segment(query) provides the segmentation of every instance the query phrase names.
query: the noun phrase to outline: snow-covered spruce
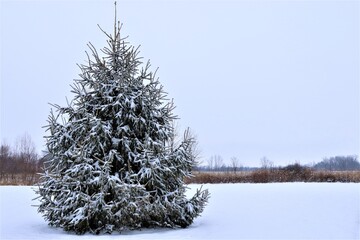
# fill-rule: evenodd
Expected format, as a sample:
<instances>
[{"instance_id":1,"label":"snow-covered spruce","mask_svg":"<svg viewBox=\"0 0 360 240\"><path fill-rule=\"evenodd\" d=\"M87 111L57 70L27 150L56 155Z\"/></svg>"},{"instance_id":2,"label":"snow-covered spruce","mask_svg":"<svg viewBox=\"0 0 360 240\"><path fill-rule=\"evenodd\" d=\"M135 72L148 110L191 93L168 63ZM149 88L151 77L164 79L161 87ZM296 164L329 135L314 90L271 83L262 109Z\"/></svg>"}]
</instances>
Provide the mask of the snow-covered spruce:
<instances>
[{"instance_id":1,"label":"snow-covered spruce","mask_svg":"<svg viewBox=\"0 0 360 240\"><path fill-rule=\"evenodd\" d=\"M87 232L96 233L118 231L148 227L188 227L203 210L209 197L208 190L199 190L190 200L185 197L186 187L183 180L191 175L191 170L195 162L193 150L194 139L186 131L180 144L174 145L174 130L172 122L176 119L172 112L174 108L173 102L167 100L167 96L155 75L149 70L150 64L143 65L137 49L127 43L120 35L120 24L116 23L113 35L105 33L108 38L108 47L103 48L101 57L93 46L88 44L93 56L88 58L88 65L80 65L81 72L79 80L75 80L73 87L74 98L66 108L55 105L56 111L49 114L47 143L50 159L46 162L37 193L39 194L40 204L38 210L51 225L81 234Z\"/></svg>"}]
</instances>

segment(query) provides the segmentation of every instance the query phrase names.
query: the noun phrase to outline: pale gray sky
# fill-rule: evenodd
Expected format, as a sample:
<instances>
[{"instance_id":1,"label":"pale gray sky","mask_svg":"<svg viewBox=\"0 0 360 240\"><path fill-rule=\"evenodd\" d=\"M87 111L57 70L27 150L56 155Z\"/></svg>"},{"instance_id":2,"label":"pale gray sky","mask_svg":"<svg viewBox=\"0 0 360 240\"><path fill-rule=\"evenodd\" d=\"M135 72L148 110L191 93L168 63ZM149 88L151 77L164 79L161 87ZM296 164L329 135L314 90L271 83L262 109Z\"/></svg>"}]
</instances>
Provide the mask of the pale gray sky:
<instances>
[{"instance_id":1,"label":"pale gray sky","mask_svg":"<svg viewBox=\"0 0 360 240\"><path fill-rule=\"evenodd\" d=\"M359 40L359 1L209 1L201 0L163 1L145 1L118 1L118 13L124 25L123 32L134 46L141 44L140 51L145 60L150 59L154 70L159 67L158 75L165 89L174 100L181 127L190 126L198 137L200 149L205 160L215 154L220 155L226 160L235 155L245 165L259 165L260 158L265 156L276 164L317 162L328 156L359 154L360 123L359 72L360 57ZM113 28L113 1L1 1L1 115L0 140L13 144L16 138L26 132L31 135L39 151L43 148L44 127L50 110L48 103L66 104L65 96L71 98L70 85L80 72L75 63L84 63L86 46L89 40L99 49L106 45L106 38L97 27L97 23L110 32Z\"/></svg>"}]
</instances>

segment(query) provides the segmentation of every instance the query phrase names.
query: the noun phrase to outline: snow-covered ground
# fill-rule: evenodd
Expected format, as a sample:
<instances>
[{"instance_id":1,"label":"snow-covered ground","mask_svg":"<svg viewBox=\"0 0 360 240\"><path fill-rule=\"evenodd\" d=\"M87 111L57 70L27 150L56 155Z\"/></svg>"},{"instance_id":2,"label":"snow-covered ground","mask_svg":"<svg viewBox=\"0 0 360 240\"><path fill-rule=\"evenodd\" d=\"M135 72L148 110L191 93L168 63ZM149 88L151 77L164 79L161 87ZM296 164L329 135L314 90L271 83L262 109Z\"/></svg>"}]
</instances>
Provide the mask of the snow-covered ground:
<instances>
[{"instance_id":1,"label":"snow-covered ground","mask_svg":"<svg viewBox=\"0 0 360 240\"><path fill-rule=\"evenodd\" d=\"M182 239L312 239L360 239L360 184L347 183L277 183L275 184L222 184L204 185L211 193L211 199L202 216L196 219L193 225L186 229L150 229L139 231L122 232L121 237L117 234L96 236L87 234L80 236L65 232L59 229L49 227L38 213L36 208L30 205L37 203L31 200L36 196L31 187L20 187L6 186L0 187L0 240L13 239L111 239ZM190 185L189 193L200 185Z\"/></svg>"}]
</instances>

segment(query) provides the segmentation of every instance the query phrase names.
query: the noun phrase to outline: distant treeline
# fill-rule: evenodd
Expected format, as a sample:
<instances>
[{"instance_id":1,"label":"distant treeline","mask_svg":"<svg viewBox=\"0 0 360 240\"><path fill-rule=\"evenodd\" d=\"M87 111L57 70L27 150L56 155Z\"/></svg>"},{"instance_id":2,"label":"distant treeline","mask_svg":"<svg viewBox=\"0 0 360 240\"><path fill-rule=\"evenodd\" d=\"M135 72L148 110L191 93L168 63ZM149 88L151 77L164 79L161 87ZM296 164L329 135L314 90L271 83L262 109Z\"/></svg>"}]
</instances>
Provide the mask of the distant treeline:
<instances>
[{"instance_id":1,"label":"distant treeline","mask_svg":"<svg viewBox=\"0 0 360 240\"><path fill-rule=\"evenodd\" d=\"M221 156L215 155L207 160L207 165L205 166L200 165L195 168L196 171L221 172L239 172L254 171L262 169L284 169L294 166L299 166L309 168L313 170L332 171L360 171L360 164L358 158L359 157L355 155L347 156L337 156L328 158L324 158L321 162L315 164L309 165L302 165L299 163L290 164L284 167L276 167L273 162L264 157L260 161L261 167L250 167L242 166L238 159L235 157L231 158L230 164L226 165L223 160Z\"/></svg>"},{"instance_id":2,"label":"distant treeline","mask_svg":"<svg viewBox=\"0 0 360 240\"><path fill-rule=\"evenodd\" d=\"M186 183L197 183L201 184L210 183L263 183L286 182L353 182L357 183L360 182L360 164L356 156L341 156L326 158L322 161L316 164L309 166L299 164L301 163L296 163L281 167L275 167L273 163L266 158L261 158L261 167L257 168L250 168L240 166L235 158L232 159L232 164L227 166L223 164L219 164L221 159L217 156L212 158L213 162L217 162L217 164L208 164L208 166L198 167L192 178L186 179Z\"/></svg>"},{"instance_id":3,"label":"distant treeline","mask_svg":"<svg viewBox=\"0 0 360 240\"><path fill-rule=\"evenodd\" d=\"M314 165L313 168L317 170L341 171L353 171L360 170L360 164L358 160L357 156L338 156L334 157L326 158L324 160Z\"/></svg>"},{"instance_id":4,"label":"distant treeline","mask_svg":"<svg viewBox=\"0 0 360 240\"><path fill-rule=\"evenodd\" d=\"M0 147L0 185L18 184L27 185L31 185L36 183L39 177L39 172L41 172L44 164L49 155L45 153L41 157L37 153L34 144L29 136L25 134L22 138L18 139L14 146L2 143ZM211 156L207 161L207 166L198 165L194 169L195 172L223 172L227 173L254 172L254 178L259 170L278 170L284 172L290 172L294 173L308 169L315 171L360 171L360 164L357 156L337 156L323 159L322 161L311 166L303 166L298 163L293 164L283 167L275 167L273 162L272 162L265 157L260 160L260 168L242 166L239 160L234 157L230 159L230 164L226 165L220 155Z\"/></svg>"},{"instance_id":5,"label":"distant treeline","mask_svg":"<svg viewBox=\"0 0 360 240\"><path fill-rule=\"evenodd\" d=\"M18 184L32 184L37 181L38 177L37 173L41 171L41 167L43 163L42 158L37 154L36 149L34 144L29 136L25 134L22 138L18 139L13 147L3 142L0 147L0 184L9 184L13 183Z\"/></svg>"}]
</instances>

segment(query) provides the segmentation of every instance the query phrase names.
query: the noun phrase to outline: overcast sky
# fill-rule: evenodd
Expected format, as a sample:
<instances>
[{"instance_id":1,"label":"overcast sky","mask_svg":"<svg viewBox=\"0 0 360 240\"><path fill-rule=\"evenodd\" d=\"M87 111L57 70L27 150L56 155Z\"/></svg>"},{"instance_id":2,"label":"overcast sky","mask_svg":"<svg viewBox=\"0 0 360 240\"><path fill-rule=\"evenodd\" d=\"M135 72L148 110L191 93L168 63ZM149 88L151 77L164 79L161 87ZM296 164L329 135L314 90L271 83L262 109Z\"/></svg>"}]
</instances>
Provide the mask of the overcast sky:
<instances>
[{"instance_id":1,"label":"overcast sky","mask_svg":"<svg viewBox=\"0 0 360 240\"><path fill-rule=\"evenodd\" d=\"M223 156L225 162L234 155L245 165L259 166L260 159L265 156L277 165L296 162L306 163L321 161L323 157L359 154L359 111L360 107L359 90L359 1L204 1L184 0L180 1L118 1L118 14L124 25L122 35L129 35L129 42L136 46L141 44L141 55L145 60L150 59L154 70L159 66L158 77L177 107L175 111L180 118L179 123L182 128L189 126L198 137L199 145L204 161L214 154ZM106 38L98 28L97 23L110 32L113 28L113 1L1 1L1 115L0 140L11 144L26 132L31 136L39 151L44 148L44 126L51 108L47 103L66 104L65 96L71 99L70 85L80 72L76 64L86 62L86 45L90 40L98 49L105 46Z\"/></svg>"}]
</instances>

